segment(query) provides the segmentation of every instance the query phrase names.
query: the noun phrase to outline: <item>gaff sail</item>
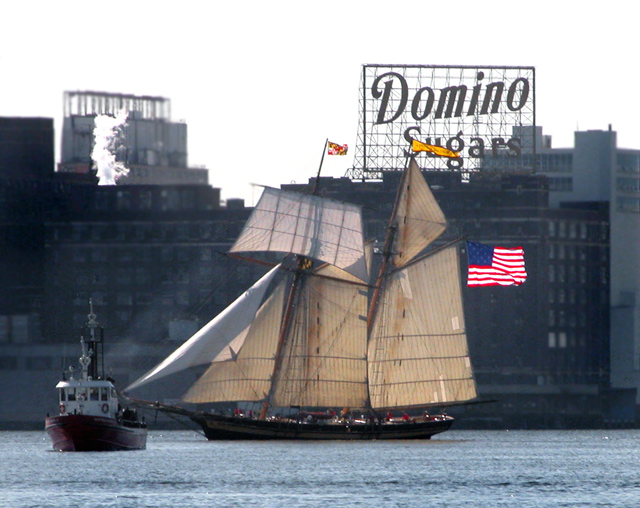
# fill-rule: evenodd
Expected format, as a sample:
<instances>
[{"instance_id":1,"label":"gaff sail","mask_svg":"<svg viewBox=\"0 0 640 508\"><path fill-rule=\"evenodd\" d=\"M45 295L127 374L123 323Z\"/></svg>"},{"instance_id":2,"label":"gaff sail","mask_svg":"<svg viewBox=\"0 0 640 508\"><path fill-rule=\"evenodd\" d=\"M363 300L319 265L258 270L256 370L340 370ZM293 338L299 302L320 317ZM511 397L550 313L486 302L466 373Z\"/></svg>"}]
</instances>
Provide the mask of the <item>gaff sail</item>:
<instances>
[{"instance_id":1,"label":"gaff sail","mask_svg":"<svg viewBox=\"0 0 640 508\"><path fill-rule=\"evenodd\" d=\"M385 290L382 294L372 332L369 348L369 376L372 408L406 407L471 400L476 396L476 389L470 362L461 296L461 287L457 246L451 246L406 267L391 273L386 280Z\"/></svg>"}]
</instances>

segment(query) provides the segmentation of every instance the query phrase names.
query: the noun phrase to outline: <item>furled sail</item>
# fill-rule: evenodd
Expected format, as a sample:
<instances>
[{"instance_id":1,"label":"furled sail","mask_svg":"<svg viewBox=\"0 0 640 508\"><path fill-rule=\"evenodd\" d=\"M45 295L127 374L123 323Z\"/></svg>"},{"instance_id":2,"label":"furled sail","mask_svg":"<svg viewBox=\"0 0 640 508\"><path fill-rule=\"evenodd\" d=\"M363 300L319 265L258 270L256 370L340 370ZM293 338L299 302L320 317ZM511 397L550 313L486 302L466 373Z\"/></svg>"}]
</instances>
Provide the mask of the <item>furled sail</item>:
<instances>
[{"instance_id":1,"label":"furled sail","mask_svg":"<svg viewBox=\"0 0 640 508\"><path fill-rule=\"evenodd\" d=\"M278 340L283 312L286 280L282 280L256 314L254 322L242 344L236 349L230 348L229 354L221 354L187 392L182 398L185 402L199 403L229 401L262 401L270 391L271 377L273 373Z\"/></svg>"},{"instance_id":2,"label":"furled sail","mask_svg":"<svg viewBox=\"0 0 640 508\"><path fill-rule=\"evenodd\" d=\"M403 180L403 185L397 201L395 217L396 225L395 244L393 250L395 254L393 261L395 266L404 266L442 234L446 227L446 218L435 199L416 162L413 158Z\"/></svg>"},{"instance_id":3,"label":"furled sail","mask_svg":"<svg viewBox=\"0 0 640 508\"><path fill-rule=\"evenodd\" d=\"M219 355L224 353L226 347L233 342L233 347L239 348L244 340L253 323L254 317L263 299L269 284L278 270L280 264L272 269L221 313L200 330L162 362L150 371L126 388L127 391L141 386L149 382L194 366L209 364Z\"/></svg>"},{"instance_id":4,"label":"furled sail","mask_svg":"<svg viewBox=\"0 0 640 508\"><path fill-rule=\"evenodd\" d=\"M468 400L477 396L469 357L462 302L458 255L457 247L450 246L390 274L387 279L373 327L369 348L369 370L371 403L374 408L408 407Z\"/></svg>"},{"instance_id":5,"label":"furled sail","mask_svg":"<svg viewBox=\"0 0 640 508\"><path fill-rule=\"evenodd\" d=\"M294 405L309 407L366 407L367 394L366 333L367 287L357 283L356 278L330 265L326 265L305 280L299 292L282 357L282 362L275 384L272 404L281 407Z\"/></svg>"},{"instance_id":6,"label":"furled sail","mask_svg":"<svg viewBox=\"0 0 640 508\"><path fill-rule=\"evenodd\" d=\"M266 188L230 252L255 252L262 251L292 253L323 261L334 265L363 280L368 279L363 249L363 234L361 210L355 205L343 203L311 195L307 195L270 188Z\"/></svg>"}]
</instances>

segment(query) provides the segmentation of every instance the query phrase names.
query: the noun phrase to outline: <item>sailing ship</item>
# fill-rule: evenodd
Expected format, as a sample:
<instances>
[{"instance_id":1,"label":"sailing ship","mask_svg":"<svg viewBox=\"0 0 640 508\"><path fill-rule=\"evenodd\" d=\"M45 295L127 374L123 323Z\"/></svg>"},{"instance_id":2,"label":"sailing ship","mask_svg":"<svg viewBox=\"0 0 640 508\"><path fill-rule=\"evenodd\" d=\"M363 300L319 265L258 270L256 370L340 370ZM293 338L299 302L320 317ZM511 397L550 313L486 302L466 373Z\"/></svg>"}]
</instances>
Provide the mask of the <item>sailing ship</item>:
<instances>
[{"instance_id":1,"label":"sailing ship","mask_svg":"<svg viewBox=\"0 0 640 508\"><path fill-rule=\"evenodd\" d=\"M204 371L180 399L197 405L225 402L236 406L234 413L187 409L183 406L137 401L146 407L186 415L201 426L207 439L427 439L450 428L454 418L445 414L431 414L432 409L472 401L477 395L468 349L462 301L458 243L435 247L431 244L446 230L446 219L414 159L403 172L377 274L370 283L372 248L365 246L360 207L309 194L266 188L230 252L231 256L249 252L276 252L283 260L166 359L127 388L127 393L145 384L198 365Z\"/></svg>"},{"instance_id":2,"label":"sailing ship","mask_svg":"<svg viewBox=\"0 0 640 508\"><path fill-rule=\"evenodd\" d=\"M147 433L146 423L138 418L137 410L133 408L121 409L116 388L112 379L104 377L103 351L104 337L90 303L87 327L87 341L81 336L80 374L76 379L76 370L70 366L68 374L63 374L63 379L56 385L59 395L59 415L45 418L45 430L52 440L54 451L111 451L144 449L146 447Z\"/></svg>"}]
</instances>

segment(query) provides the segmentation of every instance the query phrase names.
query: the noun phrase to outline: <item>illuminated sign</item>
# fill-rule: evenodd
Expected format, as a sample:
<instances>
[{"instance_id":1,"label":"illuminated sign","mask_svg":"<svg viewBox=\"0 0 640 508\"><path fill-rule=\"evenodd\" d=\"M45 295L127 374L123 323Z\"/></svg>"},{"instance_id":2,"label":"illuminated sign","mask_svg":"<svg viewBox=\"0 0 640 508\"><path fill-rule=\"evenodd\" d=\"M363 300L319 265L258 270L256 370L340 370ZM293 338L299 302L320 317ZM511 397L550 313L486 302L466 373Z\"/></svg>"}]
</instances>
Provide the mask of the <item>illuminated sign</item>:
<instances>
[{"instance_id":1,"label":"illuminated sign","mask_svg":"<svg viewBox=\"0 0 640 508\"><path fill-rule=\"evenodd\" d=\"M535 71L533 67L412 66L392 65L363 65L360 104L360 117L353 176L378 177L381 172L402 170L406 166L407 155L415 156L421 168L433 170L455 170L466 174L483 169L531 170L532 157L522 157L533 153L535 145ZM432 145L442 146L460 154L458 158L442 158L430 153L413 154L410 147L413 139Z\"/></svg>"}]
</instances>

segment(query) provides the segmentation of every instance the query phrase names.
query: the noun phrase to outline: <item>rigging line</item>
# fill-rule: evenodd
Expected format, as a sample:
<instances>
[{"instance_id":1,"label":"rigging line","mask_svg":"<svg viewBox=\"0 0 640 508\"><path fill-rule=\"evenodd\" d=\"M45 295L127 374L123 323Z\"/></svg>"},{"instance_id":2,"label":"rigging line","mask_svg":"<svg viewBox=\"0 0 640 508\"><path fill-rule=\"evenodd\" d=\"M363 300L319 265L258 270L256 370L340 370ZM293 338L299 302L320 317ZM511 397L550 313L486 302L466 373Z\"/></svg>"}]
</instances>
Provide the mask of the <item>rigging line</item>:
<instances>
[{"instance_id":1,"label":"rigging line","mask_svg":"<svg viewBox=\"0 0 640 508\"><path fill-rule=\"evenodd\" d=\"M239 264L235 259L236 262L234 266L229 268L225 272L225 276L221 281L213 274L209 280L212 282L217 279L219 281L214 287L213 284L210 285L211 289L208 293L206 297L200 301L199 305L191 311L191 314L197 315L204 307L207 304L212 300L214 295L218 293L219 289L228 286L229 281L233 278L235 278L234 274L235 270ZM219 255L230 257L227 253L216 251Z\"/></svg>"},{"instance_id":2,"label":"rigging line","mask_svg":"<svg viewBox=\"0 0 640 508\"><path fill-rule=\"evenodd\" d=\"M395 268L390 269L387 276L392 274L403 270L421 261L426 258L430 257L447 248L457 243L465 240L465 237L460 237L450 241L443 245L421 255L415 258L401 267Z\"/></svg>"}]
</instances>

